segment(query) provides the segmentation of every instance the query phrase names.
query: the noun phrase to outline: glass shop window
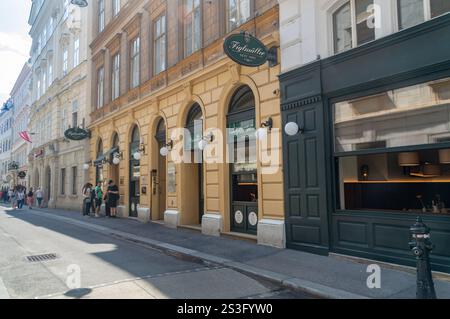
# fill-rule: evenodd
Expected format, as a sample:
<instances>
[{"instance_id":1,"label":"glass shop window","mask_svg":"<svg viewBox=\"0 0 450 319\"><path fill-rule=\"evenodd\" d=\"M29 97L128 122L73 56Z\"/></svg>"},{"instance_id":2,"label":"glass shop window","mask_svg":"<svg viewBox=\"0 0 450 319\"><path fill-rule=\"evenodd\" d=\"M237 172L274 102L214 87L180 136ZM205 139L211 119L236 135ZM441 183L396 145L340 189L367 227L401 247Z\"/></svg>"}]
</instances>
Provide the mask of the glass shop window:
<instances>
[{"instance_id":1,"label":"glass shop window","mask_svg":"<svg viewBox=\"0 0 450 319\"><path fill-rule=\"evenodd\" d=\"M440 80L386 92L376 95L338 103L333 106L334 119L335 149L337 185L337 208L341 210L388 211L450 215L450 78Z\"/></svg>"}]
</instances>

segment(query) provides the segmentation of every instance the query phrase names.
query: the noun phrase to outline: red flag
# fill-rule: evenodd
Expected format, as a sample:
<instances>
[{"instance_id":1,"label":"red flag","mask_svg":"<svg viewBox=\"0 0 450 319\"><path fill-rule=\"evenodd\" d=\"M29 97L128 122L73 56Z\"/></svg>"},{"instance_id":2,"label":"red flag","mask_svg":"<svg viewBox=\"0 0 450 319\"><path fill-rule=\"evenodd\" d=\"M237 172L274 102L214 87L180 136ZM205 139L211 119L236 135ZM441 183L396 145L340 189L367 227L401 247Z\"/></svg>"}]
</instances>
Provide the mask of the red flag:
<instances>
[{"instance_id":1,"label":"red flag","mask_svg":"<svg viewBox=\"0 0 450 319\"><path fill-rule=\"evenodd\" d=\"M32 142L31 138L28 132L26 131L22 131L24 132L20 132L19 135L23 140L29 143L33 143Z\"/></svg>"}]
</instances>

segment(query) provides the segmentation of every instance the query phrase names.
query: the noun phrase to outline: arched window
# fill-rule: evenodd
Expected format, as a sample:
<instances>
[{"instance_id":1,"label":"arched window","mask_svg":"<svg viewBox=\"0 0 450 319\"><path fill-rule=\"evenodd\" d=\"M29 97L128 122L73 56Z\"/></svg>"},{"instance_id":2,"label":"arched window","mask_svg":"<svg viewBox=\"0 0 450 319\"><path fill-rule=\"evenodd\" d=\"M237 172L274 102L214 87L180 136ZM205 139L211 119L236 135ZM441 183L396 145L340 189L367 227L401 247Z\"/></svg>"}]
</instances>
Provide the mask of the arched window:
<instances>
[{"instance_id":1,"label":"arched window","mask_svg":"<svg viewBox=\"0 0 450 319\"><path fill-rule=\"evenodd\" d=\"M117 133L114 133L113 140L113 148L119 148L120 143L119 136Z\"/></svg>"},{"instance_id":2,"label":"arched window","mask_svg":"<svg viewBox=\"0 0 450 319\"><path fill-rule=\"evenodd\" d=\"M185 150L194 150L198 149L198 144L201 140L203 136L203 116L201 108L199 104L195 103L189 110L186 122L186 129L191 133L187 136L185 136Z\"/></svg>"},{"instance_id":3,"label":"arched window","mask_svg":"<svg viewBox=\"0 0 450 319\"><path fill-rule=\"evenodd\" d=\"M158 123L156 132L155 136L156 140L160 143L166 143L166 127L164 119L161 118L159 122Z\"/></svg>"},{"instance_id":4,"label":"arched window","mask_svg":"<svg viewBox=\"0 0 450 319\"><path fill-rule=\"evenodd\" d=\"M138 126L135 126L132 133L132 138L131 142L134 143L138 142L139 144L140 140L140 134Z\"/></svg>"}]
</instances>

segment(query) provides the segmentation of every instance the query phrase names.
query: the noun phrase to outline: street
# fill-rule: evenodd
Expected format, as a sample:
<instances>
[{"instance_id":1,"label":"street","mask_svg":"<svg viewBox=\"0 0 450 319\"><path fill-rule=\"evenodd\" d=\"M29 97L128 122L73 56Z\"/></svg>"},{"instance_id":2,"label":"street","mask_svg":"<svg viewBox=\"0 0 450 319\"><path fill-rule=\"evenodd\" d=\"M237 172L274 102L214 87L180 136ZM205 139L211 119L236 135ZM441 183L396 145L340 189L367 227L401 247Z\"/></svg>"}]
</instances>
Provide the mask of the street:
<instances>
[{"instance_id":1,"label":"street","mask_svg":"<svg viewBox=\"0 0 450 319\"><path fill-rule=\"evenodd\" d=\"M0 298L78 298L111 299L119 298L152 299L180 298L185 299L220 299L249 298L253 299L272 298L311 298L303 294L287 290L269 282L247 276L229 268L216 266L202 261L166 254L151 247L89 230L41 215L36 210L30 211L26 209L13 211L0 207ZM30 261L27 257L44 255L52 254L50 260ZM79 273L79 280L75 277Z\"/></svg>"}]
</instances>

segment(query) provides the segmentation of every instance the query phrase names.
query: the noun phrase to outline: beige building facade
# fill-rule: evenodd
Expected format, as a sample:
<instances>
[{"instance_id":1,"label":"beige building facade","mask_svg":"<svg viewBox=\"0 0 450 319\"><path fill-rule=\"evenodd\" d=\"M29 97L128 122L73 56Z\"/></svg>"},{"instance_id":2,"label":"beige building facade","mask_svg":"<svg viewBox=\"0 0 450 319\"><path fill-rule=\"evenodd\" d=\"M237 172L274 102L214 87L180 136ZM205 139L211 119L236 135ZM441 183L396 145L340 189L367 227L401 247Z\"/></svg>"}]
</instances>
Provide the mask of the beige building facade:
<instances>
[{"instance_id":1,"label":"beige building facade","mask_svg":"<svg viewBox=\"0 0 450 319\"><path fill-rule=\"evenodd\" d=\"M30 15L29 22L31 29L30 34L33 39L31 54L32 72L32 101L29 127L33 142L31 151L28 157L29 163L30 186L35 189L40 188L44 191L44 202L47 207L69 209L81 209L82 197L81 193L82 187L87 178L87 174L83 167L88 158L87 141L72 141L65 138L64 132L71 127L86 127L88 116L89 87L88 66L88 12L70 4L69 1L47 1L34 1Z\"/></svg>"}]
</instances>

